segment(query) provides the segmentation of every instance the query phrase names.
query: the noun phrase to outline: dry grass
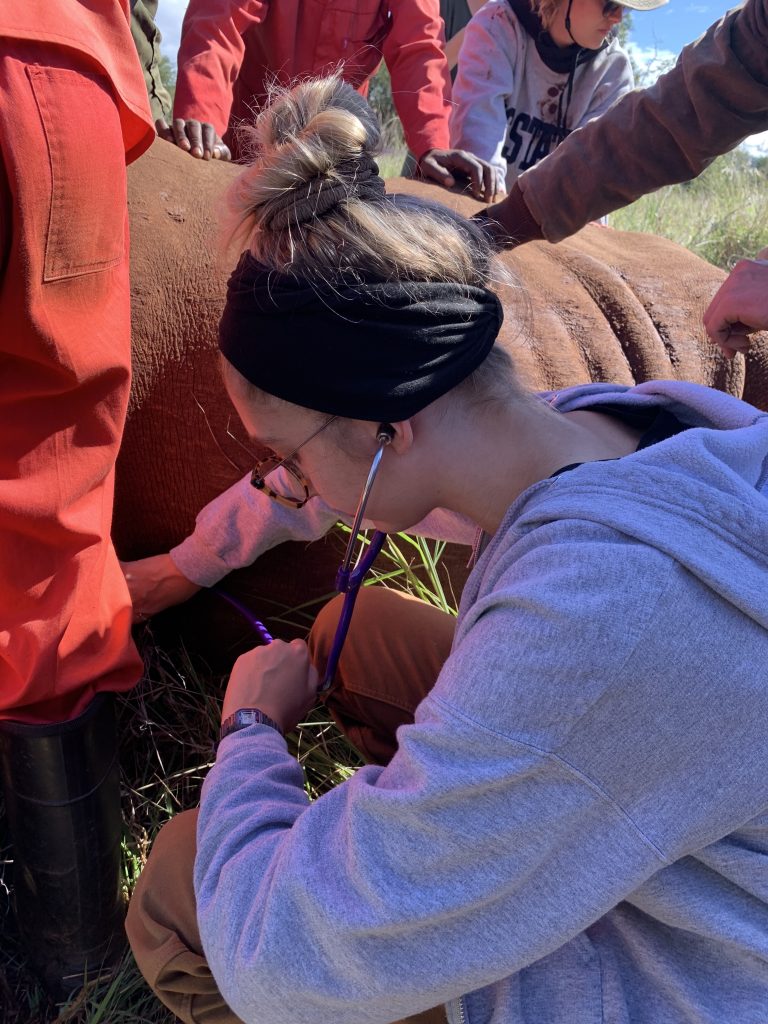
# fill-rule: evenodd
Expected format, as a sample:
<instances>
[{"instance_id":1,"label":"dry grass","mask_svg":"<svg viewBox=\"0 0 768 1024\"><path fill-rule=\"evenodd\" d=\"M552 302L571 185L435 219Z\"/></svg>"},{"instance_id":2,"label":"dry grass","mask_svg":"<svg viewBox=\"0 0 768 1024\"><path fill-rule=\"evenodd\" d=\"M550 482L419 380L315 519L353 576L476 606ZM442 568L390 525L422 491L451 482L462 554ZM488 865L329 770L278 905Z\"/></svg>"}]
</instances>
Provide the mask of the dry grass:
<instances>
[{"instance_id":1,"label":"dry grass","mask_svg":"<svg viewBox=\"0 0 768 1024\"><path fill-rule=\"evenodd\" d=\"M145 677L136 689L118 700L123 823L123 880L128 898L143 866L155 835L171 816L198 804L201 785L213 760L225 679L213 676L180 649L170 653L157 647L149 625L138 636L145 662ZM28 969L16 937L11 906L13 864L11 850L4 842L4 819L0 805L0 1024L171 1024L177 1019L158 1002L141 977L129 952L112 979L83 990L68 1005L57 1007L48 999ZM336 728L323 708L319 706L289 739L289 745L304 767L307 792L312 799L349 777L361 763L357 753ZM379 570L371 580L408 590L448 610L455 610L455 600L446 586L440 560L445 545L402 537L398 545L391 542L379 558ZM280 618L294 623L305 616L302 608ZM268 626L279 636L279 623L268 619Z\"/></svg>"},{"instance_id":2,"label":"dry grass","mask_svg":"<svg viewBox=\"0 0 768 1024\"><path fill-rule=\"evenodd\" d=\"M611 215L609 224L622 230L652 233L672 239L712 263L726 270L731 269L739 258L753 256L768 243L768 204L765 199L768 188L768 172L762 164L752 161L745 152L737 150L718 159L697 179L689 183L667 187L642 198L630 206Z\"/></svg>"}]
</instances>

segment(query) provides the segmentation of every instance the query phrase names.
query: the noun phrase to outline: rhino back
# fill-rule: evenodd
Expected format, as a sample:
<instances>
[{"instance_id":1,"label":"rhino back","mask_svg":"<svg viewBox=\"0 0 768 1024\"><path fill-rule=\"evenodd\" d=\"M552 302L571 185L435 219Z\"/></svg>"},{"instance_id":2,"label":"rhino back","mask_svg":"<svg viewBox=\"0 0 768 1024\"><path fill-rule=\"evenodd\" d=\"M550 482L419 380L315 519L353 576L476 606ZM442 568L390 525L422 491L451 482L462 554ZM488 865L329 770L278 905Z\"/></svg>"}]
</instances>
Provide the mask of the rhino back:
<instances>
[{"instance_id":1,"label":"rhino back","mask_svg":"<svg viewBox=\"0 0 768 1024\"><path fill-rule=\"evenodd\" d=\"M234 165L194 160L167 143L158 140L129 170L132 286L133 386L124 440L117 467L114 539L121 557L133 558L169 549L191 531L197 511L252 467L254 454L233 413L220 380L216 338L228 271L216 236L223 192L239 171ZM760 344L746 367L742 358L728 362L705 340L701 315L725 274L669 240L591 226L558 246L535 242L499 258L519 281L500 287L506 315L500 341L510 349L523 380L536 389L558 388L590 380L609 380L628 384L654 378L688 379L721 388L765 407L768 394L768 345ZM259 562L261 576L277 586L278 598L290 603L298 591L294 577L307 584L308 563L297 556L271 553ZM399 179L389 182L389 190L431 197L471 216L480 206L475 201L420 182ZM327 563L336 559L334 548L325 559L314 559L321 593L327 591Z\"/></svg>"}]
</instances>

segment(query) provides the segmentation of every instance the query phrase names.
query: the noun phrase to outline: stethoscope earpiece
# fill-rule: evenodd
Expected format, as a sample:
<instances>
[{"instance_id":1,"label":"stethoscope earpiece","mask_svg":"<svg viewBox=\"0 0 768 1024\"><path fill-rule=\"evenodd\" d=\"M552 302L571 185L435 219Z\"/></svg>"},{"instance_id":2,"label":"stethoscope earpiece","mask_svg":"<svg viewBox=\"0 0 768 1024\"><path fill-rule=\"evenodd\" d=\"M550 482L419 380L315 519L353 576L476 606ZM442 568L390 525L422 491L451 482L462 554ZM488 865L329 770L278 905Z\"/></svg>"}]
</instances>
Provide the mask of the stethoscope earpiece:
<instances>
[{"instance_id":1,"label":"stethoscope earpiece","mask_svg":"<svg viewBox=\"0 0 768 1024\"><path fill-rule=\"evenodd\" d=\"M377 442L381 445L387 445L394 439L395 433L394 427L388 423L381 423L378 428L376 438Z\"/></svg>"}]
</instances>

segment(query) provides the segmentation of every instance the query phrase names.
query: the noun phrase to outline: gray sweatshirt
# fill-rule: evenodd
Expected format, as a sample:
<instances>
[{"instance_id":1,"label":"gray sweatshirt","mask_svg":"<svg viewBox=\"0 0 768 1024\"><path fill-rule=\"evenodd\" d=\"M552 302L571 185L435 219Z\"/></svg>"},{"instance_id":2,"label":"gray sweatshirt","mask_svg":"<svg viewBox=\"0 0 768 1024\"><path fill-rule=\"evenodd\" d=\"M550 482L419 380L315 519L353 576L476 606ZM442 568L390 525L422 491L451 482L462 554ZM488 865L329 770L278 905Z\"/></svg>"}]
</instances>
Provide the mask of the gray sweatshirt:
<instances>
[{"instance_id":1,"label":"gray sweatshirt","mask_svg":"<svg viewBox=\"0 0 768 1024\"><path fill-rule=\"evenodd\" d=\"M261 725L227 737L203 789L195 883L203 948L224 997L246 1024L383 1024L445 1002L450 1024L766 1024L768 1002L768 416L730 396L681 382L650 382L630 389L596 383L548 397L563 412L611 403L666 408L693 428L619 460L591 463L533 485L513 503L472 573L464 591L451 655L412 724L398 730L398 752L386 768L370 766L310 805L301 772L278 733Z\"/></svg>"}]
</instances>

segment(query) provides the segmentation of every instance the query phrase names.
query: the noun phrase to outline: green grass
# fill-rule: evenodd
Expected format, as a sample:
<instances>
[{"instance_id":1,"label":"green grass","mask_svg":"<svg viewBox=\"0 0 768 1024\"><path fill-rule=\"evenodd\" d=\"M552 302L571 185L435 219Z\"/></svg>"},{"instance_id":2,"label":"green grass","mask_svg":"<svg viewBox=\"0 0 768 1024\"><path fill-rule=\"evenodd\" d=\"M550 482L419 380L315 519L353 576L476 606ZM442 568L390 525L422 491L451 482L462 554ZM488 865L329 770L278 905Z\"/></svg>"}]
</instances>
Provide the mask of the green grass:
<instances>
[{"instance_id":1,"label":"green grass","mask_svg":"<svg viewBox=\"0 0 768 1024\"><path fill-rule=\"evenodd\" d=\"M708 261L724 269L731 269L739 258L751 257L768 244L768 171L764 161L752 161L744 151L737 150L718 159L698 178L691 182L667 187L643 197L629 207L611 214L609 220L611 226L622 230L652 233L672 239Z\"/></svg>"},{"instance_id":2,"label":"green grass","mask_svg":"<svg viewBox=\"0 0 768 1024\"><path fill-rule=\"evenodd\" d=\"M396 150L392 151L384 151L377 159L380 176L387 179L401 176L404 160L406 154L404 150Z\"/></svg>"}]
</instances>

